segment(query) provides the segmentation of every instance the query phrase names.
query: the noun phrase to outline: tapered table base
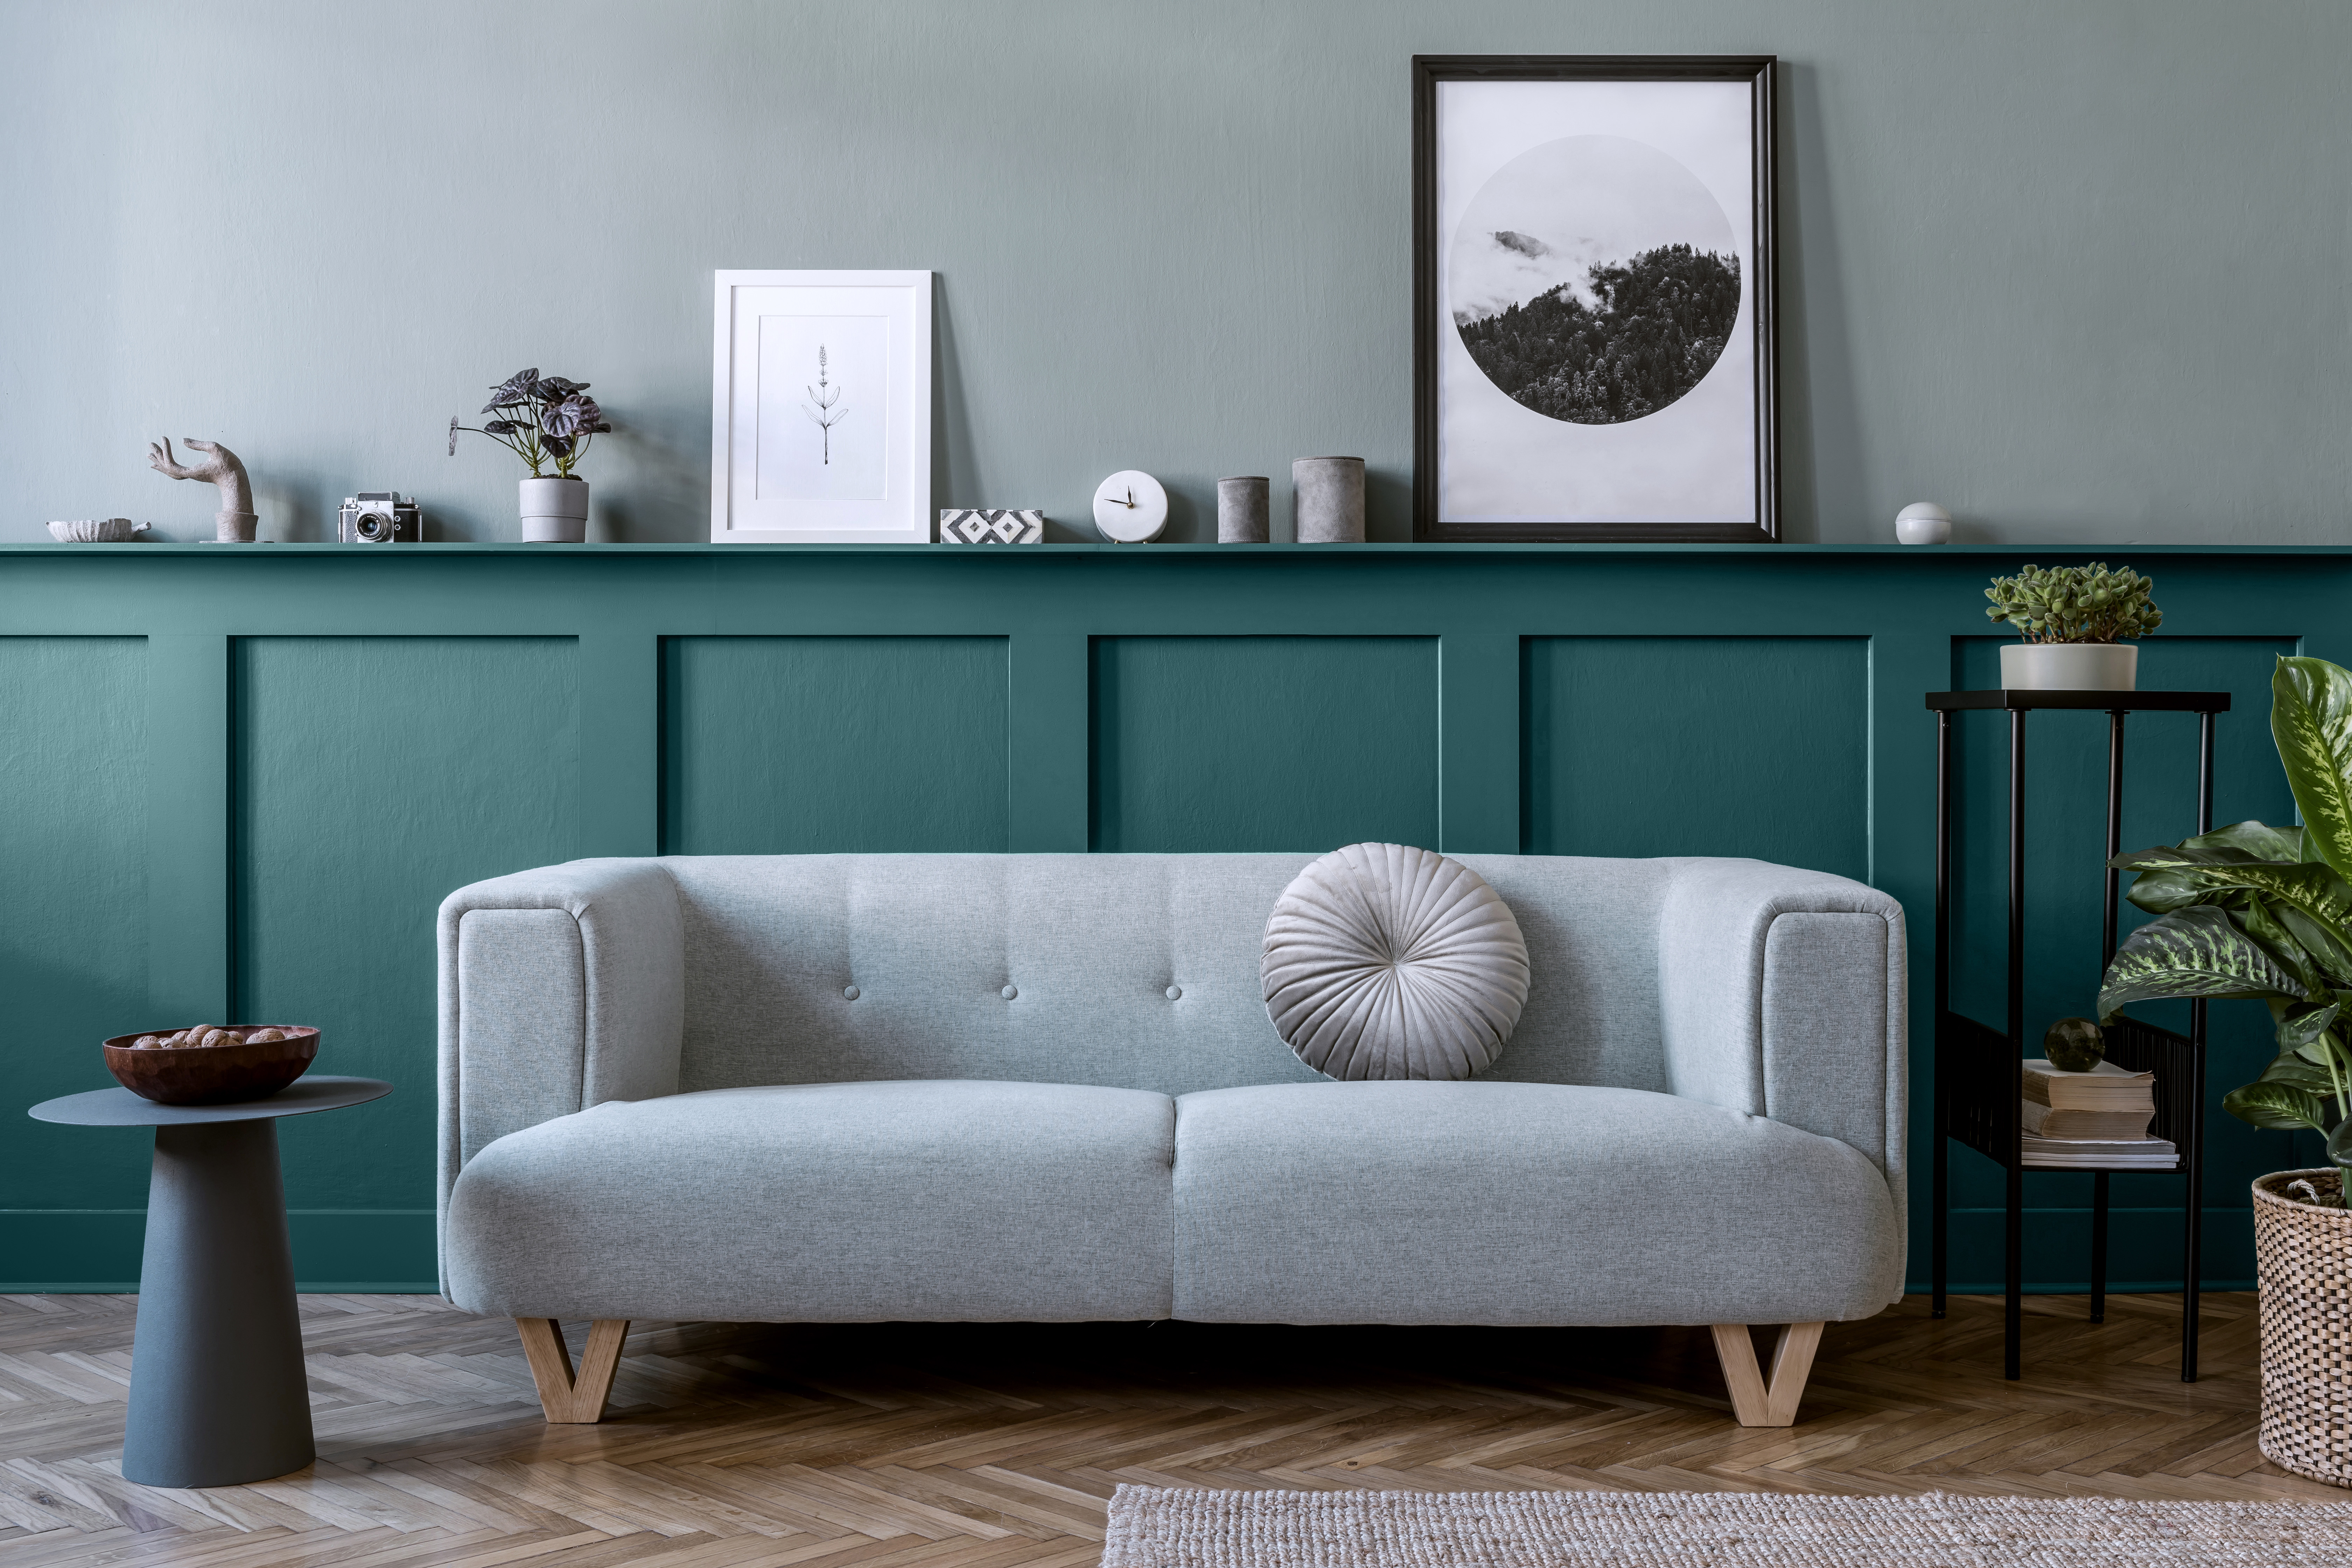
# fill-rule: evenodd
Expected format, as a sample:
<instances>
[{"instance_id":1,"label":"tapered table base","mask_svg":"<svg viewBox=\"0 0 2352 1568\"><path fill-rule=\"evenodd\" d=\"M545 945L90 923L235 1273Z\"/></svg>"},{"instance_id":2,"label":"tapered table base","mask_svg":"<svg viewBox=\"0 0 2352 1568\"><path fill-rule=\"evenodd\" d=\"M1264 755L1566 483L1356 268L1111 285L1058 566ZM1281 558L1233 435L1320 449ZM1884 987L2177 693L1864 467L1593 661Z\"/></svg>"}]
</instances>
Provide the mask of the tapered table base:
<instances>
[{"instance_id":1,"label":"tapered table base","mask_svg":"<svg viewBox=\"0 0 2352 1568\"><path fill-rule=\"evenodd\" d=\"M253 1121L156 1129L122 1468L127 1479L166 1489L218 1486L279 1477L312 1462L314 1447L274 1121Z\"/></svg>"},{"instance_id":2,"label":"tapered table base","mask_svg":"<svg viewBox=\"0 0 2352 1568\"><path fill-rule=\"evenodd\" d=\"M392 1085L374 1079L310 1076L264 1100L206 1107L161 1107L118 1088L66 1097L32 1108L37 1120L81 1125L155 1127L155 1136L121 1474L134 1483L164 1488L215 1487L268 1479L301 1469L315 1457L275 1125L277 1118L358 1104L389 1092Z\"/></svg>"}]
</instances>

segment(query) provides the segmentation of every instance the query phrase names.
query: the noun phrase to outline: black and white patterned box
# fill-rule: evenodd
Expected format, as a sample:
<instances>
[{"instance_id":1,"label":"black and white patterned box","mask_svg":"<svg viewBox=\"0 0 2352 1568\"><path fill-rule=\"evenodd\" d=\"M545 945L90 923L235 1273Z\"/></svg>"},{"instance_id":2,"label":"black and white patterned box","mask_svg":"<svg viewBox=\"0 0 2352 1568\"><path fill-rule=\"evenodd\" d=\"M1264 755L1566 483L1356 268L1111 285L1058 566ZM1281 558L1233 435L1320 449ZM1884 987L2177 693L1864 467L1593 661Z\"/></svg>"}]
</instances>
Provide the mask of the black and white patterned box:
<instances>
[{"instance_id":1,"label":"black and white patterned box","mask_svg":"<svg viewBox=\"0 0 2352 1568\"><path fill-rule=\"evenodd\" d=\"M1041 510L1018 510L942 509L940 513L939 536L941 544L1033 544L1042 542L1045 516Z\"/></svg>"}]
</instances>

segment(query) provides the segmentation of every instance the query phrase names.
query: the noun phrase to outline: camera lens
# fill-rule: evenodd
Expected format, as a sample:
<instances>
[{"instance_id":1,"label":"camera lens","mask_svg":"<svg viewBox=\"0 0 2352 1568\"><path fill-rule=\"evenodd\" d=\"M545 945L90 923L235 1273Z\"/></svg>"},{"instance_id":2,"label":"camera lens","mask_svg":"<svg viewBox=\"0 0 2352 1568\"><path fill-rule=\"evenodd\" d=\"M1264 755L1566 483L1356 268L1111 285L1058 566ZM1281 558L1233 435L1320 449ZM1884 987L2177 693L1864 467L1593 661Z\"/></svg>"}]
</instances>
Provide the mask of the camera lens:
<instances>
[{"instance_id":1,"label":"camera lens","mask_svg":"<svg viewBox=\"0 0 2352 1568\"><path fill-rule=\"evenodd\" d=\"M363 512L356 519L355 531L361 539L369 542L382 542L392 537L394 531L394 523L391 518L377 512Z\"/></svg>"}]
</instances>

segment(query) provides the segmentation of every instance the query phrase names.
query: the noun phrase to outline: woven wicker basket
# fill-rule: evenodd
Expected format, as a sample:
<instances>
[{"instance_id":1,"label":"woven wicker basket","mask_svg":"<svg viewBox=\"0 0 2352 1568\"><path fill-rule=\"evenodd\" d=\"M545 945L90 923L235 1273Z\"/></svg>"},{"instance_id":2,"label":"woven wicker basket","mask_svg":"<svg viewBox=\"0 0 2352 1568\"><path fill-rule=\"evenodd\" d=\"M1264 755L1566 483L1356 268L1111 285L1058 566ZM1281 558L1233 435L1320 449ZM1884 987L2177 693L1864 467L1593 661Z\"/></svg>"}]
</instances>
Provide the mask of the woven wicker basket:
<instances>
[{"instance_id":1,"label":"woven wicker basket","mask_svg":"<svg viewBox=\"0 0 2352 1568\"><path fill-rule=\"evenodd\" d=\"M2270 1460L2293 1472L2337 1486L2352 1486L2352 1212L2312 1205L2285 1195L2290 1183L2305 1179L2323 1195L2335 1195L2341 1179L2333 1168L2276 1172L2252 1184L2260 1294L2262 1382L2259 1447Z\"/></svg>"}]
</instances>

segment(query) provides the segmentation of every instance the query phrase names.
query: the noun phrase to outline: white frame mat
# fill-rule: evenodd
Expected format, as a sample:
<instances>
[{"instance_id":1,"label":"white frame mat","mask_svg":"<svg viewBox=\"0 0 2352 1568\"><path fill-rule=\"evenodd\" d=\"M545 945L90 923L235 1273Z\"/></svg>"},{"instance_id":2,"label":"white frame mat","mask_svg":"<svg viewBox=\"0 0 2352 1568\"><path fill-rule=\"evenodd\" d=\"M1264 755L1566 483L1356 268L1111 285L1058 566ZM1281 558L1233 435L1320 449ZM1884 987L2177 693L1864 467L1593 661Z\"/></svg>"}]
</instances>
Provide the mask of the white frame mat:
<instances>
[{"instance_id":1,"label":"white frame mat","mask_svg":"<svg viewBox=\"0 0 2352 1568\"><path fill-rule=\"evenodd\" d=\"M718 543L929 542L932 529L931 446L932 273L929 271L720 270L715 271L711 539Z\"/></svg>"}]
</instances>

